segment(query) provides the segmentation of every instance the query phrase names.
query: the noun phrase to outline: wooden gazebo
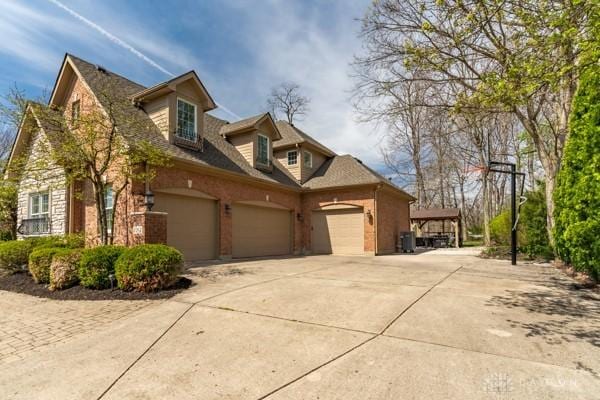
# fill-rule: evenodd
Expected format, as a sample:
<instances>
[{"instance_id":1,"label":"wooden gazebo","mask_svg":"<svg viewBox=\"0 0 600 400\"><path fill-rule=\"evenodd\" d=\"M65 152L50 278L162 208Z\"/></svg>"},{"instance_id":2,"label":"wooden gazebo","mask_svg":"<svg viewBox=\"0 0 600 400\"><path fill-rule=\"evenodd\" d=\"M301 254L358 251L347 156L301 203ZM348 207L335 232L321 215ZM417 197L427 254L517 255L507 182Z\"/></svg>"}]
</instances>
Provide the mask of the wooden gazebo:
<instances>
[{"instance_id":1,"label":"wooden gazebo","mask_svg":"<svg viewBox=\"0 0 600 400\"><path fill-rule=\"evenodd\" d=\"M415 233L417 238L444 237L454 237L454 246L459 248L462 244L462 232L461 213L459 208L429 208L431 209L411 210L410 214L411 228Z\"/></svg>"}]
</instances>

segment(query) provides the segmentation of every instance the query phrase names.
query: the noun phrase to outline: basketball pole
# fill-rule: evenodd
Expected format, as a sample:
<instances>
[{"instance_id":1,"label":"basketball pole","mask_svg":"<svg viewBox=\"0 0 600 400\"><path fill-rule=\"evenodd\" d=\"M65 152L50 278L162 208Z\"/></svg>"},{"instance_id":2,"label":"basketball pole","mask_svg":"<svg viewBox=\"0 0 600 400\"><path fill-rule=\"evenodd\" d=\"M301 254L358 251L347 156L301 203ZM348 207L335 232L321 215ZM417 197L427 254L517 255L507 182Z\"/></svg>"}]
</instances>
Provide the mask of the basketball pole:
<instances>
[{"instance_id":1,"label":"basketball pole","mask_svg":"<svg viewBox=\"0 0 600 400\"><path fill-rule=\"evenodd\" d=\"M488 171L507 174L510 174L511 178L511 264L516 266L517 262L517 220L516 177L518 175L523 177L523 183L524 185L524 173L516 171L516 164L503 162L490 161ZM493 168L493 166L510 167L510 170ZM522 184L521 191L524 189Z\"/></svg>"}]
</instances>

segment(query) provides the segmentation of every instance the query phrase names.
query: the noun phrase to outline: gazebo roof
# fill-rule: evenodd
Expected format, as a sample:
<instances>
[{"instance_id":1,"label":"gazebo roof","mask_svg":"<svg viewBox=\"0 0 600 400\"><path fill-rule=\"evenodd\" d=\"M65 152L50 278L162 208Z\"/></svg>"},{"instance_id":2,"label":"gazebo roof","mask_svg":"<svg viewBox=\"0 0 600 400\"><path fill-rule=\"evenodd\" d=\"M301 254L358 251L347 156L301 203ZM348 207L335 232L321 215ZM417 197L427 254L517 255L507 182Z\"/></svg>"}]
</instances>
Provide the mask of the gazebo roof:
<instances>
[{"instance_id":1,"label":"gazebo roof","mask_svg":"<svg viewBox=\"0 0 600 400\"><path fill-rule=\"evenodd\" d=\"M432 208L430 209L424 209L411 211L410 216L410 220L443 220L460 219L460 208Z\"/></svg>"}]
</instances>

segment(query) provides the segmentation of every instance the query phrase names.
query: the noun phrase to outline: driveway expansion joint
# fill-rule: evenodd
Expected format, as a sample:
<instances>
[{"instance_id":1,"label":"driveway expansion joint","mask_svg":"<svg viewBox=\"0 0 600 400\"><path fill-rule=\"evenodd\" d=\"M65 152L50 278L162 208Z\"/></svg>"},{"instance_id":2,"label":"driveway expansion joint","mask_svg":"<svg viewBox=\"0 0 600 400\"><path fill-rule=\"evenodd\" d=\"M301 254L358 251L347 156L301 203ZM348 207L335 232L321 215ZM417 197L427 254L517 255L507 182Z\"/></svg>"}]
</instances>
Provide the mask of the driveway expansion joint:
<instances>
[{"instance_id":1,"label":"driveway expansion joint","mask_svg":"<svg viewBox=\"0 0 600 400\"><path fill-rule=\"evenodd\" d=\"M314 368L266 394L258 398L257 400L261 400L265 399L287 387L318 370L332 363L358 349L377 338L383 336L386 330L420 300L430 292L437 286L444 282L447 279L461 269L464 265L460 265L459 267L433 285L408 306L403 309L384 329L364 341Z\"/></svg>"},{"instance_id":2,"label":"driveway expansion joint","mask_svg":"<svg viewBox=\"0 0 600 400\"><path fill-rule=\"evenodd\" d=\"M281 317L265 314L235 309L227 307L220 306L216 306L204 304L197 304L197 306L218 310L238 313L260 317L268 318L283 321L327 328L345 331L349 332L365 334L372 335L378 335L378 332L367 331L358 329L354 329L350 328L307 321L300 320Z\"/></svg>"},{"instance_id":3,"label":"driveway expansion joint","mask_svg":"<svg viewBox=\"0 0 600 400\"><path fill-rule=\"evenodd\" d=\"M116 384L123 376L125 376L145 355L166 335L186 314L196 305L190 304L173 323L166 328L164 332L159 335L125 370L108 386L103 393L101 393L97 400L101 400Z\"/></svg>"}]
</instances>

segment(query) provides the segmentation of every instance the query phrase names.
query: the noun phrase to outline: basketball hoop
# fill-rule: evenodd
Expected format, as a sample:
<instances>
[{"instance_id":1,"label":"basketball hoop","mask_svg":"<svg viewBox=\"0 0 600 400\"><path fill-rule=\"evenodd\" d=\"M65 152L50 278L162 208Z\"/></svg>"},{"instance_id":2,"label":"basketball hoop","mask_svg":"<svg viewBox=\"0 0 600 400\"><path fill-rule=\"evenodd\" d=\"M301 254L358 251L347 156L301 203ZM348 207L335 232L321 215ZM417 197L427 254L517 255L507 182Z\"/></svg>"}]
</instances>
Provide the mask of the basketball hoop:
<instances>
[{"instance_id":1,"label":"basketball hoop","mask_svg":"<svg viewBox=\"0 0 600 400\"><path fill-rule=\"evenodd\" d=\"M487 170L487 167L486 166L476 165L474 166L467 166L465 169L465 173L475 173L479 174L482 173Z\"/></svg>"}]
</instances>

